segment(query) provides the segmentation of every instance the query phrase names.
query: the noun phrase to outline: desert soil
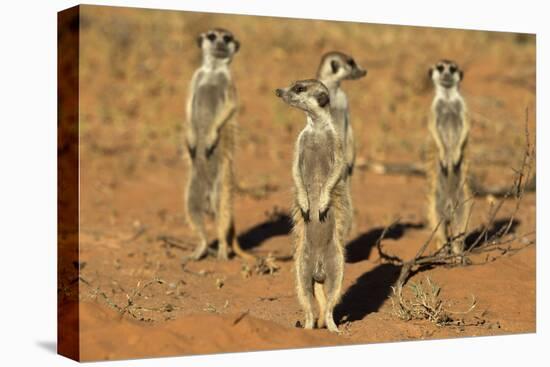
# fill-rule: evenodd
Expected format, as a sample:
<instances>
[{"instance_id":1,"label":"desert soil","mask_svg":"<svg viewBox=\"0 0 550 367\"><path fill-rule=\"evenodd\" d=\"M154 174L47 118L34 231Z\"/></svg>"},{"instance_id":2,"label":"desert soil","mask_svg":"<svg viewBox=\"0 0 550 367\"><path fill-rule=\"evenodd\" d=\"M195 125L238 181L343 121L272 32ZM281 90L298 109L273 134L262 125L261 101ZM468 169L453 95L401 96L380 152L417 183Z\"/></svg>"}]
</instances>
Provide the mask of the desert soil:
<instances>
[{"instance_id":1,"label":"desert soil","mask_svg":"<svg viewBox=\"0 0 550 367\"><path fill-rule=\"evenodd\" d=\"M354 229L348 242L342 300L335 311L342 333L336 336L325 330L301 330L302 315L294 290L293 260L276 261L278 269L272 273L259 272L255 265L236 258L221 262L212 257L182 266L181 259L193 249L196 239L185 222L183 197L187 170L180 143L187 83L200 58L194 35L216 24L230 28L243 45L234 62L234 75L240 95L240 143L235 162L238 186L250 189L235 195L235 216L238 235L244 249L256 255L282 257L293 254L288 214L292 184L290 172L293 142L304 123L304 117L275 98L273 90L294 80L313 76L322 53L336 48L353 54L358 63L370 71L365 79L343 85L349 96L360 164L372 160L388 162L422 162L428 142L427 119L432 90L426 79L429 65L441 58L452 58L466 69L463 91L471 109L472 125L469 154L473 174L485 185L511 185L523 153L526 108L531 141L535 136L535 36L440 29L223 16L94 7L86 7L81 19L80 206L80 285L81 359L90 360L223 352L534 332L536 324L535 295L535 269L536 249L533 245L511 256L492 253L487 264L474 266L436 267L417 272L408 283L430 279L441 287L441 296L451 311L467 311L474 297L477 305L469 314L454 314L462 323L443 327L426 320L401 321L393 312L390 296L401 267L380 260L375 244L385 227L399 217L401 224L381 242L386 252L410 260L432 232L426 226L426 178L413 176L383 175L358 168L353 177ZM535 192L525 195L512 227L519 247L535 228ZM471 221L472 231L486 223L491 199L477 197ZM496 219L505 223L514 212L515 200L507 200ZM174 239L179 246L169 246L163 238ZM214 240L214 230L209 226L210 239Z\"/></svg>"}]
</instances>

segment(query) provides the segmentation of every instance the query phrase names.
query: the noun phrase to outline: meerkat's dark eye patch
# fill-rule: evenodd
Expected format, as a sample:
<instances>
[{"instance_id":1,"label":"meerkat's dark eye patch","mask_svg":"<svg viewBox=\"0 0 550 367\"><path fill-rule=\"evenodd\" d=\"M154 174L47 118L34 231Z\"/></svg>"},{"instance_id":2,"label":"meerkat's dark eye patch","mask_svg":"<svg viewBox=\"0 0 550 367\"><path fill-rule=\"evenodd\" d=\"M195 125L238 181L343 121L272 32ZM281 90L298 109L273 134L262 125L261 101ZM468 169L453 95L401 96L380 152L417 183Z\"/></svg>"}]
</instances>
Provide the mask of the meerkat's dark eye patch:
<instances>
[{"instance_id":1,"label":"meerkat's dark eye patch","mask_svg":"<svg viewBox=\"0 0 550 367\"><path fill-rule=\"evenodd\" d=\"M357 65L353 58L351 58L347 60L347 64L352 67L356 67Z\"/></svg>"},{"instance_id":2,"label":"meerkat's dark eye patch","mask_svg":"<svg viewBox=\"0 0 550 367\"><path fill-rule=\"evenodd\" d=\"M438 71L438 72L442 73L444 70L445 69L443 65L442 64L438 64L436 67L436 68Z\"/></svg>"},{"instance_id":3,"label":"meerkat's dark eye patch","mask_svg":"<svg viewBox=\"0 0 550 367\"><path fill-rule=\"evenodd\" d=\"M450 73L453 74L456 72L457 72L458 69L456 65L451 65L449 68Z\"/></svg>"},{"instance_id":4,"label":"meerkat's dark eye patch","mask_svg":"<svg viewBox=\"0 0 550 367\"><path fill-rule=\"evenodd\" d=\"M307 90L308 89L304 86L300 84L298 84L292 87L292 92L299 94Z\"/></svg>"},{"instance_id":5,"label":"meerkat's dark eye patch","mask_svg":"<svg viewBox=\"0 0 550 367\"><path fill-rule=\"evenodd\" d=\"M331 63L331 68L333 73L337 73L337 72L339 68L339 64L336 60L332 60Z\"/></svg>"},{"instance_id":6,"label":"meerkat's dark eye patch","mask_svg":"<svg viewBox=\"0 0 550 367\"><path fill-rule=\"evenodd\" d=\"M212 42L215 41L217 37L215 33L208 33L206 37Z\"/></svg>"},{"instance_id":7,"label":"meerkat's dark eye patch","mask_svg":"<svg viewBox=\"0 0 550 367\"><path fill-rule=\"evenodd\" d=\"M329 102L329 97L327 93L323 92L322 92L318 94L316 98L318 103L320 107L325 107Z\"/></svg>"},{"instance_id":8,"label":"meerkat's dark eye patch","mask_svg":"<svg viewBox=\"0 0 550 367\"><path fill-rule=\"evenodd\" d=\"M233 36L228 34L227 34L223 36L223 41L226 43L231 43L229 42L233 41Z\"/></svg>"}]
</instances>

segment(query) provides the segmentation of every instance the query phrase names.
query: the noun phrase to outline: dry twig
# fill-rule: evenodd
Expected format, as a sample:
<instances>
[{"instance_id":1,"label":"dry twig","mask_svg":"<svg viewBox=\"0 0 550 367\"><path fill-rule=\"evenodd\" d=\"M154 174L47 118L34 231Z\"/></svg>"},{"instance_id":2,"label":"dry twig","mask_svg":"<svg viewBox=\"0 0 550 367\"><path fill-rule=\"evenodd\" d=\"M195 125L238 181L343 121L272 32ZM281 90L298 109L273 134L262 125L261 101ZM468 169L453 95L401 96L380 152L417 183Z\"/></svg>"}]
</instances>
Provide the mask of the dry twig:
<instances>
[{"instance_id":1,"label":"dry twig","mask_svg":"<svg viewBox=\"0 0 550 367\"><path fill-rule=\"evenodd\" d=\"M520 169L515 170L516 175L512 189L490 208L487 222L482 228L476 239L465 248L462 254L458 255L449 253L447 246L431 254L424 255L436 232L441 222L433 229L429 237L420 248L415 257L409 261L405 261L382 252L379 243L377 245L382 259L395 263L402 264L401 272L395 286L395 292L400 295L404 285L415 269L440 265L448 266L471 265L479 265L493 261L499 257L512 255L536 243L530 237L534 235L534 231L519 236L511 232L525 193L531 180L535 156L535 150L531 143L527 126L528 116L527 111L525 126L526 145ZM497 229L494 233L491 233L496 222L497 217L504 203L507 199L515 199L515 206L513 212L506 224ZM486 254L485 260L474 262L473 255ZM468 233L460 233L451 240L463 240L467 237ZM520 246L513 246L518 240L522 240ZM490 256L495 251L499 252L497 256ZM456 204L461 206L466 202ZM473 200L472 197L465 200Z\"/></svg>"}]
</instances>

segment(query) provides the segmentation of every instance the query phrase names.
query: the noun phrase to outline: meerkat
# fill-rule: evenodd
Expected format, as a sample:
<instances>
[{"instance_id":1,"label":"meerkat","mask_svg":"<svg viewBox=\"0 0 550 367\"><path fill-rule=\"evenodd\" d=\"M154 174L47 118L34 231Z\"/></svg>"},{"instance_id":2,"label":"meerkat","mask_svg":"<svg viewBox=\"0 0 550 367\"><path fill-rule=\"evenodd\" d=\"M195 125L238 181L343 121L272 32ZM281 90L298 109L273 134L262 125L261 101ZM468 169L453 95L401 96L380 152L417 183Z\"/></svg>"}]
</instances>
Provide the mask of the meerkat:
<instances>
[{"instance_id":1,"label":"meerkat","mask_svg":"<svg viewBox=\"0 0 550 367\"><path fill-rule=\"evenodd\" d=\"M353 131L351 123L348 99L346 94L340 86L342 81L347 80L356 80L362 78L367 75L367 70L360 67L351 56L338 52L334 51L324 54L321 60L317 74L317 79L321 81L328 89L334 126L342 138L344 154L346 165L346 172L347 190L346 194L348 198L350 211L353 213L351 194L351 177L354 167L356 154L356 150ZM351 222L347 232L351 231L352 224Z\"/></svg>"},{"instance_id":2,"label":"meerkat","mask_svg":"<svg viewBox=\"0 0 550 367\"><path fill-rule=\"evenodd\" d=\"M292 173L294 184L293 227L295 246L295 261L296 283L298 299L305 313L305 329L312 329L315 323L313 307L314 299L318 301L318 324L319 328L326 326L332 332L339 332L333 317L333 309L339 301L344 271L344 242L345 230L350 220L349 204L345 197L345 173L346 165L342 147L342 140L335 128L330 111L330 99L328 90L319 80L304 80L293 83L290 87L276 90L276 95L289 105L303 110L306 114L306 126L300 133L296 143L292 167Z\"/></svg>"},{"instance_id":3,"label":"meerkat","mask_svg":"<svg viewBox=\"0 0 550 367\"><path fill-rule=\"evenodd\" d=\"M218 249L217 255L219 259L228 259L228 243L232 245L233 251L238 255L248 258L252 257L241 249L235 235L233 212L233 158L237 123L236 116L238 104L236 88L232 80L229 66L235 54L239 51L240 42L227 30L217 28L198 35L197 43L202 52L202 64L195 72L192 78L186 106L185 143L188 153L190 168L185 196L187 218L193 230L198 234L199 242L192 255L183 259L199 260L207 254L208 245L204 222L206 215L214 217L217 229Z\"/></svg>"},{"instance_id":4,"label":"meerkat","mask_svg":"<svg viewBox=\"0 0 550 367\"><path fill-rule=\"evenodd\" d=\"M317 79L323 83L328 88L331 106L331 112L333 116L333 121L338 133L342 136L346 166L346 174L352 175L355 162L355 145L353 131L351 124L348 99L346 94L340 86L342 81L347 80L356 80L367 76L367 70L360 67L352 57L340 52L333 51L324 54L321 60L317 74Z\"/></svg>"},{"instance_id":5,"label":"meerkat","mask_svg":"<svg viewBox=\"0 0 550 367\"><path fill-rule=\"evenodd\" d=\"M431 107L431 117L429 123L429 130L435 143L436 152L428 170L431 183L429 206L429 219L433 230L437 227L435 235L436 249L439 250L449 243L453 254L459 255L463 250L464 244L463 240L471 207L471 197L467 181L467 163L465 155L470 126L468 121L466 104L460 93L459 88L464 75L455 62L447 60L442 60L429 69L429 76L435 85L435 95Z\"/></svg>"}]
</instances>

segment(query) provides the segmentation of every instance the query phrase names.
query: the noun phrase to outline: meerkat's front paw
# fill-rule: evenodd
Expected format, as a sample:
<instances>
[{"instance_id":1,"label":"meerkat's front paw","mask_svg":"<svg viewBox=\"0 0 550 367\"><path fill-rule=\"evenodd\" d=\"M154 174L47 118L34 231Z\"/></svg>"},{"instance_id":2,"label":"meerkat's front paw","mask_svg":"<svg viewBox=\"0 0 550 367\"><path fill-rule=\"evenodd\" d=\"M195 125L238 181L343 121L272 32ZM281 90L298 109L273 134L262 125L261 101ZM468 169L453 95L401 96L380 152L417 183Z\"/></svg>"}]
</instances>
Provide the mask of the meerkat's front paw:
<instances>
[{"instance_id":1,"label":"meerkat's front paw","mask_svg":"<svg viewBox=\"0 0 550 367\"><path fill-rule=\"evenodd\" d=\"M457 151L453 156L452 159L452 163L454 168L456 169L460 166L462 159L462 155L461 151Z\"/></svg>"},{"instance_id":2,"label":"meerkat's front paw","mask_svg":"<svg viewBox=\"0 0 550 367\"><path fill-rule=\"evenodd\" d=\"M186 131L185 144L192 158L196 157L195 156L197 143L195 133L191 130Z\"/></svg>"},{"instance_id":3,"label":"meerkat's front paw","mask_svg":"<svg viewBox=\"0 0 550 367\"><path fill-rule=\"evenodd\" d=\"M330 195L326 193L323 193L320 198L319 203L319 220L323 222L326 218L329 209L330 201Z\"/></svg>"},{"instance_id":4,"label":"meerkat's front paw","mask_svg":"<svg viewBox=\"0 0 550 367\"><path fill-rule=\"evenodd\" d=\"M188 144L187 147L187 149L192 160L193 159L194 159L196 155L196 146L192 146Z\"/></svg>"},{"instance_id":5,"label":"meerkat's front paw","mask_svg":"<svg viewBox=\"0 0 550 367\"><path fill-rule=\"evenodd\" d=\"M347 167L347 174L348 176L352 176L353 175L354 165L352 164L348 164Z\"/></svg>"},{"instance_id":6,"label":"meerkat's front paw","mask_svg":"<svg viewBox=\"0 0 550 367\"><path fill-rule=\"evenodd\" d=\"M215 131L211 131L206 137L206 147L205 152L207 157L209 157L213 152L217 144L217 143L219 136L217 132Z\"/></svg>"},{"instance_id":7,"label":"meerkat's front paw","mask_svg":"<svg viewBox=\"0 0 550 367\"><path fill-rule=\"evenodd\" d=\"M440 165L441 173L442 171L443 175L447 176L448 172L448 165L445 159L439 161Z\"/></svg>"},{"instance_id":8,"label":"meerkat's front paw","mask_svg":"<svg viewBox=\"0 0 550 367\"><path fill-rule=\"evenodd\" d=\"M304 194L304 198L298 200L298 205L300 208L300 209L302 216L307 223L310 219L310 216L309 203L307 199Z\"/></svg>"}]
</instances>

